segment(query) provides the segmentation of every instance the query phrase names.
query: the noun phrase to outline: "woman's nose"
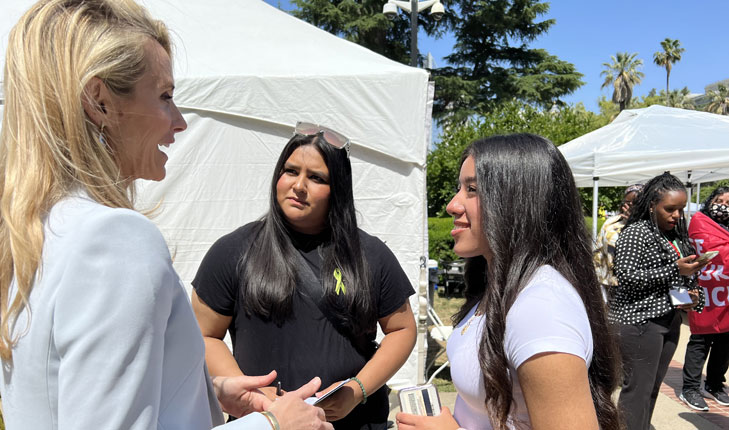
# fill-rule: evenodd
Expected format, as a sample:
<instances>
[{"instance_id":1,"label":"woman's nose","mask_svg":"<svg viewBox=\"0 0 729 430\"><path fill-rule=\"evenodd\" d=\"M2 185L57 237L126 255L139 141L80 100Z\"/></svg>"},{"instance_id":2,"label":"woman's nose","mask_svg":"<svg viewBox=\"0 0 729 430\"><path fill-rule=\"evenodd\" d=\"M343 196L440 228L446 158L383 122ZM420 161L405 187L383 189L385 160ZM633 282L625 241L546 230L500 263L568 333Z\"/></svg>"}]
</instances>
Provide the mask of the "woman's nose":
<instances>
[{"instance_id":1,"label":"woman's nose","mask_svg":"<svg viewBox=\"0 0 729 430\"><path fill-rule=\"evenodd\" d=\"M179 110L175 104L174 106L174 110L173 129L175 133L182 132L187 128L187 124L184 118Z\"/></svg>"},{"instance_id":2,"label":"woman's nose","mask_svg":"<svg viewBox=\"0 0 729 430\"><path fill-rule=\"evenodd\" d=\"M452 216L457 216L463 213L464 209L463 205L458 201L458 194L456 194L451 200L448 204L446 208L447 213Z\"/></svg>"},{"instance_id":3,"label":"woman's nose","mask_svg":"<svg viewBox=\"0 0 729 430\"><path fill-rule=\"evenodd\" d=\"M303 192L306 190L305 179L302 175L299 175L296 179L293 185L293 187L294 191L299 192Z\"/></svg>"}]
</instances>

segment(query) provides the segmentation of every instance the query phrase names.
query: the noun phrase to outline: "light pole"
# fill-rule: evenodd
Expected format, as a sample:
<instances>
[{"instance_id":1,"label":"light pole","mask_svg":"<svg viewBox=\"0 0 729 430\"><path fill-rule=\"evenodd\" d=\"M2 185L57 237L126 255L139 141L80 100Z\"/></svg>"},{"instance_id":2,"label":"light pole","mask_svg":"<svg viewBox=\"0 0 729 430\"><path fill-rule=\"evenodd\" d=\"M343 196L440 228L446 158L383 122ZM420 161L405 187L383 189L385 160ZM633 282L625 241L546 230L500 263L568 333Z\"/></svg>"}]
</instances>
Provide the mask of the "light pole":
<instances>
[{"instance_id":1,"label":"light pole","mask_svg":"<svg viewBox=\"0 0 729 430\"><path fill-rule=\"evenodd\" d=\"M431 14L436 21L440 20L444 14L444 8L439 0L426 0L422 1L414 0L407 1L401 0L389 0L383 7L383 12L388 18L393 19L397 16L398 8L402 9L411 14L411 66L417 67L418 56L417 39L418 26L417 17L419 12L431 8Z\"/></svg>"}]
</instances>

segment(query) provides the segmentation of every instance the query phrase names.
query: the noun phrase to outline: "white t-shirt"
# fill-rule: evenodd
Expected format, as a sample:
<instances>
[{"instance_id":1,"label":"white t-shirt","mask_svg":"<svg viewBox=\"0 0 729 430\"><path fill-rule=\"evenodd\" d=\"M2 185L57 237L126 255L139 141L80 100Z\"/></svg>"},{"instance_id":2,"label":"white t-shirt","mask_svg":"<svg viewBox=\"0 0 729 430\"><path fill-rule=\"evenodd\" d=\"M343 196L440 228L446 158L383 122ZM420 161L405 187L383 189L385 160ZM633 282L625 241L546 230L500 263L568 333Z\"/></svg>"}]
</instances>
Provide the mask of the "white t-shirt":
<instances>
[{"instance_id":1,"label":"white t-shirt","mask_svg":"<svg viewBox=\"0 0 729 430\"><path fill-rule=\"evenodd\" d=\"M551 266L541 266L518 296L507 315L504 348L509 364L509 370L513 383L513 396L516 407L509 420L523 422L531 429L528 413L517 375L516 369L532 356L545 352L569 353L584 359L588 368L591 361L593 349L592 335L585 307L578 293L568 281ZM493 428L485 407L485 390L478 358L479 346L485 318L481 316L474 316L475 306L454 330L448 341L447 350L453 382L458 392L454 410L454 415L460 426L469 430L489 430Z\"/></svg>"}]
</instances>

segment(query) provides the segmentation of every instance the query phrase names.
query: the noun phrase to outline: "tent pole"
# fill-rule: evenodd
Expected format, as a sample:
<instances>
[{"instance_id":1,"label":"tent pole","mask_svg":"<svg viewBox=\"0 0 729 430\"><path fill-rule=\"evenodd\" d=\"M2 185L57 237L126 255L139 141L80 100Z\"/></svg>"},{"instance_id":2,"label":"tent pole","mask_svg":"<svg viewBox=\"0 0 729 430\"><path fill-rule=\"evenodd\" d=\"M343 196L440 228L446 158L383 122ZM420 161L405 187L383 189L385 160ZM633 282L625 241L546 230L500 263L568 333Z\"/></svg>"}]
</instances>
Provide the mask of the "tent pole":
<instances>
[{"instance_id":1,"label":"tent pole","mask_svg":"<svg viewBox=\"0 0 729 430\"><path fill-rule=\"evenodd\" d=\"M597 237L598 211L598 185L599 177L593 177L593 193L592 216L592 234L593 242L595 242Z\"/></svg>"},{"instance_id":2,"label":"tent pole","mask_svg":"<svg viewBox=\"0 0 729 430\"><path fill-rule=\"evenodd\" d=\"M697 188L695 201L696 201L697 210L699 209L700 199L700 193L701 183L699 182L696 184Z\"/></svg>"},{"instance_id":3,"label":"tent pole","mask_svg":"<svg viewBox=\"0 0 729 430\"><path fill-rule=\"evenodd\" d=\"M688 204L687 213L687 217L686 221L687 225L690 223L691 217L691 208L690 204L692 199L691 200L692 194L691 196L692 191L691 176L692 171L690 170L689 169L687 176L687 194L688 192L687 199Z\"/></svg>"}]
</instances>

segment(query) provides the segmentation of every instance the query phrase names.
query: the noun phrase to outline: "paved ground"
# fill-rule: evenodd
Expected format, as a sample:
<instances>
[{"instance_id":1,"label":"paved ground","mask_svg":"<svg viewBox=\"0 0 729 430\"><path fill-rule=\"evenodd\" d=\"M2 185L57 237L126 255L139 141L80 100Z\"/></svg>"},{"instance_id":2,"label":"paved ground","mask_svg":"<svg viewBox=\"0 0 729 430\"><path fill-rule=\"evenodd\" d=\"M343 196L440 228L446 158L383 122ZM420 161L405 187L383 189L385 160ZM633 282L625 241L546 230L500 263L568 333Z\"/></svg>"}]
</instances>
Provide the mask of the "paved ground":
<instances>
[{"instance_id":1,"label":"paved ground","mask_svg":"<svg viewBox=\"0 0 729 430\"><path fill-rule=\"evenodd\" d=\"M712 400L707 399L710 410L706 412L693 411L678 399L682 383L682 367L685 355L685 349L690 334L687 322L681 326L681 334L679 345L661 389L652 421L652 430L714 430L729 429L729 407L723 407ZM442 403L452 409L455 402L456 393L440 393ZM394 421L395 414L399 411L398 401L395 391L390 395L391 407L390 419Z\"/></svg>"}]
</instances>

